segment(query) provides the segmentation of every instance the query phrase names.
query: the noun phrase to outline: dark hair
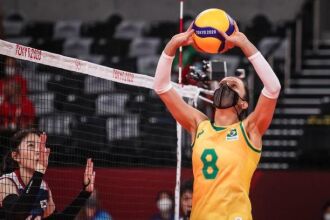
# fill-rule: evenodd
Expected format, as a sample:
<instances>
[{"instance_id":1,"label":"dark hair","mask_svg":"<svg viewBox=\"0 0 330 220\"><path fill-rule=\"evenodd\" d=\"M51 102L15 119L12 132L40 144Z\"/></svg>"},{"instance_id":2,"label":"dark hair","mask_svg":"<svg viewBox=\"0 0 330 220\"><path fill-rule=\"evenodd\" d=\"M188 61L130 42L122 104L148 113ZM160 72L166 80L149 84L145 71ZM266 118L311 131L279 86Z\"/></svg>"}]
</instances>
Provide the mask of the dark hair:
<instances>
[{"instance_id":1,"label":"dark hair","mask_svg":"<svg viewBox=\"0 0 330 220\"><path fill-rule=\"evenodd\" d=\"M168 195L169 198L173 201L174 201L174 197L172 193L170 191L162 190L163 191L159 191L157 194L156 200L157 202L160 198L162 194L164 194Z\"/></svg>"},{"instance_id":2,"label":"dark hair","mask_svg":"<svg viewBox=\"0 0 330 220\"><path fill-rule=\"evenodd\" d=\"M238 79L242 80L243 84L244 84L245 94L243 98L244 98L244 102L245 100L248 104L250 100L250 94L248 88L248 87L245 81L237 77ZM248 109L244 109L244 111L243 109L239 115L239 120L241 121L245 119L248 115Z\"/></svg>"},{"instance_id":3,"label":"dark hair","mask_svg":"<svg viewBox=\"0 0 330 220\"><path fill-rule=\"evenodd\" d=\"M39 136L42 133L33 128L29 128L31 129L23 129L17 132L11 137L9 145L9 150L4 157L2 161L1 167L0 174L1 175L8 173L10 173L19 168L19 166L17 162L12 158L12 152L18 152L18 148L24 138L25 138L30 134L35 134Z\"/></svg>"},{"instance_id":4,"label":"dark hair","mask_svg":"<svg viewBox=\"0 0 330 220\"><path fill-rule=\"evenodd\" d=\"M330 208L330 200L329 200L323 205L322 210L323 215L327 209Z\"/></svg>"},{"instance_id":5,"label":"dark hair","mask_svg":"<svg viewBox=\"0 0 330 220\"><path fill-rule=\"evenodd\" d=\"M193 190L193 179L190 179L186 181L182 183L182 184L180 188L180 197L185 193L187 192L191 192L192 194Z\"/></svg>"}]
</instances>

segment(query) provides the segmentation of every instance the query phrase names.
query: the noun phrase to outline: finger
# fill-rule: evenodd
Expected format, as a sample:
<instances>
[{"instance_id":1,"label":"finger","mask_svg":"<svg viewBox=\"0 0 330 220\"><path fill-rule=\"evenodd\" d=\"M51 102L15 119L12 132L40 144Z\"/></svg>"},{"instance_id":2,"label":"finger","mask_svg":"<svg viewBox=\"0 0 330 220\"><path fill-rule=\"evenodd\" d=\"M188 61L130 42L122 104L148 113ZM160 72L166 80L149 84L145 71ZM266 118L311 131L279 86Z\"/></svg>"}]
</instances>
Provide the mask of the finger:
<instances>
[{"instance_id":1,"label":"finger","mask_svg":"<svg viewBox=\"0 0 330 220\"><path fill-rule=\"evenodd\" d=\"M95 190L94 189L95 179L96 174L94 170L92 177L91 184L91 191Z\"/></svg>"},{"instance_id":2,"label":"finger","mask_svg":"<svg viewBox=\"0 0 330 220\"><path fill-rule=\"evenodd\" d=\"M48 158L50 154L51 150L50 148L46 148L46 157Z\"/></svg>"},{"instance_id":3,"label":"finger","mask_svg":"<svg viewBox=\"0 0 330 220\"><path fill-rule=\"evenodd\" d=\"M192 30L194 22L195 21L192 21L188 29L186 30L188 31Z\"/></svg>"},{"instance_id":4,"label":"finger","mask_svg":"<svg viewBox=\"0 0 330 220\"><path fill-rule=\"evenodd\" d=\"M87 162L87 174L90 179L91 174L92 176L93 168L93 163L90 157Z\"/></svg>"},{"instance_id":5,"label":"finger","mask_svg":"<svg viewBox=\"0 0 330 220\"><path fill-rule=\"evenodd\" d=\"M191 38L189 38L187 42L187 45L190 45L194 43L194 40Z\"/></svg>"},{"instance_id":6,"label":"finger","mask_svg":"<svg viewBox=\"0 0 330 220\"><path fill-rule=\"evenodd\" d=\"M229 49L227 48L229 47L225 47L221 52L220 50L220 54L226 53Z\"/></svg>"},{"instance_id":7,"label":"finger","mask_svg":"<svg viewBox=\"0 0 330 220\"><path fill-rule=\"evenodd\" d=\"M235 31L239 32L239 29L237 24L236 21L234 23Z\"/></svg>"},{"instance_id":8,"label":"finger","mask_svg":"<svg viewBox=\"0 0 330 220\"><path fill-rule=\"evenodd\" d=\"M88 169L89 165L90 161L89 163L90 158L88 158L86 162L85 172L85 176L88 172Z\"/></svg>"},{"instance_id":9,"label":"finger","mask_svg":"<svg viewBox=\"0 0 330 220\"><path fill-rule=\"evenodd\" d=\"M44 145L45 147L44 141L45 143L45 137L43 132L40 136L39 141L40 139L39 148L39 149L42 153L44 150Z\"/></svg>"},{"instance_id":10,"label":"finger","mask_svg":"<svg viewBox=\"0 0 330 220\"><path fill-rule=\"evenodd\" d=\"M96 173L97 172L93 171L92 180L92 184L96 183L95 182L95 179Z\"/></svg>"},{"instance_id":11,"label":"finger","mask_svg":"<svg viewBox=\"0 0 330 220\"><path fill-rule=\"evenodd\" d=\"M93 174L94 170L94 164L95 163L91 162L89 173L91 176Z\"/></svg>"},{"instance_id":12,"label":"finger","mask_svg":"<svg viewBox=\"0 0 330 220\"><path fill-rule=\"evenodd\" d=\"M194 30L192 29L187 32L189 37L190 36L194 33Z\"/></svg>"},{"instance_id":13,"label":"finger","mask_svg":"<svg viewBox=\"0 0 330 220\"><path fill-rule=\"evenodd\" d=\"M227 40L229 36L224 32L220 30L218 30L221 35L226 39L224 40Z\"/></svg>"}]
</instances>

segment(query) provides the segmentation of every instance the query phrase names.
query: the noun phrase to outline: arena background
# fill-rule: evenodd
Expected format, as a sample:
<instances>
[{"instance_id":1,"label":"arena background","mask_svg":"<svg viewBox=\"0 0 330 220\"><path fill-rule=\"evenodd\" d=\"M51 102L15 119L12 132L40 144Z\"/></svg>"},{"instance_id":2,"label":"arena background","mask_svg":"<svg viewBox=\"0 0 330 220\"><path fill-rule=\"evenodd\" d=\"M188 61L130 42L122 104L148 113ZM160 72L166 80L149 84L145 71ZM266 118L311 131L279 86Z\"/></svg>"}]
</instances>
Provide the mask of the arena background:
<instances>
[{"instance_id":1,"label":"arena background","mask_svg":"<svg viewBox=\"0 0 330 220\"><path fill-rule=\"evenodd\" d=\"M58 209L63 209L80 190L85 158L92 156L95 162L97 175L96 185L103 209L107 210L114 219L149 219L156 211L156 194L162 190L171 190L174 194L176 173L176 130L175 123L158 98L148 89L101 81L91 76L31 62L16 59L22 76L27 80L27 96L34 103L36 110L33 126L49 133L49 145L52 149L51 161L46 176ZM330 198L330 52L330 22L327 15L330 5L328 0L271 0L222 0L184 0L184 14L187 21L205 9L214 7L225 9L238 23L240 27L258 47L271 64L279 77L283 88L271 127L264 138L262 160L250 186L254 220L322 219L322 207ZM76 0L72 1L62 0L2 0L0 4L2 19L1 38L7 41L88 61L130 72L153 76L156 63L163 47L170 37L179 31L179 0L140 0L136 1L122 0ZM228 62L230 69L245 68L253 89L252 101L260 91L261 85L239 51L234 50L219 58ZM182 181L191 178L191 153L189 136L184 133L182 139ZM125 22L138 23L136 35L126 35L120 27ZM62 36L57 28L61 22L76 30ZM154 49L150 52L137 47L137 39L148 39L144 43ZM1 79L5 78L5 56L1 55L0 68ZM4 140L17 129L1 129L0 135ZM187 65L200 62L207 57L192 53L193 59ZM5 153L7 146L2 142L1 154ZM108 103L101 102L109 96Z\"/></svg>"}]
</instances>

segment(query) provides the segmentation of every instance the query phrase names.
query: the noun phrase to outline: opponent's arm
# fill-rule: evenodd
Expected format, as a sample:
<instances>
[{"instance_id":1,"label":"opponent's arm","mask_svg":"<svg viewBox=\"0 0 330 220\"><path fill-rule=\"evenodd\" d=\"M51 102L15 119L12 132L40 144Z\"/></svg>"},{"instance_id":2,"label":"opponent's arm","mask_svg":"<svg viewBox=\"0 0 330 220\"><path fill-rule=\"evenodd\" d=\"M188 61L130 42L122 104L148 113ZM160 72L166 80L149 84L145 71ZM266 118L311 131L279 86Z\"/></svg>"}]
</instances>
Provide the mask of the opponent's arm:
<instances>
[{"instance_id":1,"label":"opponent's arm","mask_svg":"<svg viewBox=\"0 0 330 220\"><path fill-rule=\"evenodd\" d=\"M277 77L272 69L268 63L262 55L257 49L247 38L243 33L239 32L236 23L235 25L236 30L233 35L229 36L224 33L222 33L226 40L238 47L242 50L245 55L249 60L253 66L257 74L261 80L264 86L258 100L256 107L246 120L247 124L247 130L251 125L256 126L261 136L265 133L269 126L271 122L275 109L278 97L280 92L281 86L279 81Z\"/></svg>"},{"instance_id":2,"label":"opponent's arm","mask_svg":"<svg viewBox=\"0 0 330 220\"><path fill-rule=\"evenodd\" d=\"M191 27L185 32L175 35L168 43L165 48L159 60L156 71L153 89L160 97L165 104L167 108L175 119L177 121L189 132L191 133L194 139L194 134L198 124L202 121L207 119L207 116L191 106L187 104L171 85L171 69L173 60L177 49L181 46L186 46L192 44L192 35L193 31Z\"/></svg>"},{"instance_id":3,"label":"opponent's arm","mask_svg":"<svg viewBox=\"0 0 330 220\"><path fill-rule=\"evenodd\" d=\"M2 179L0 183L1 187L1 197L3 198L2 205L6 213L6 219L25 220L29 216L40 188L41 183L42 181L43 173L39 171L35 171L31 179L21 195L18 195L17 189L13 189L13 187L17 188L10 179L6 178Z\"/></svg>"},{"instance_id":4,"label":"opponent's arm","mask_svg":"<svg viewBox=\"0 0 330 220\"><path fill-rule=\"evenodd\" d=\"M83 189L76 198L72 201L70 205L65 208L62 212L58 213L54 213L46 218L44 219L51 220L65 220L74 219L74 218L85 204L86 201L94 190L95 178L95 173L93 167L93 163L90 157L88 160L87 158L87 162L84 175Z\"/></svg>"},{"instance_id":5,"label":"opponent's arm","mask_svg":"<svg viewBox=\"0 0 330 220\"><path fill-rule=\"evenodd\" d=\"M9 219L16 219L14 220L24 219L24 220L28 217L36 199L41 185L43 176L48 166L48 160L50 152L50 148L46 148L46 141L47 137L45 133L40 136L40 147L39 145L40 152L40 156L39 160L32 177L26 186L22 194L18 196L18 192L12 193L10 192L14 192L9 188L9 192L6 184L8 184L9 179L2 180L1 185L1 189L2 205L6 211L6 218ZM7 183L3 182L7 180ZM13 187L10 184L9 187Z\"/></svg>"}]
</instances>

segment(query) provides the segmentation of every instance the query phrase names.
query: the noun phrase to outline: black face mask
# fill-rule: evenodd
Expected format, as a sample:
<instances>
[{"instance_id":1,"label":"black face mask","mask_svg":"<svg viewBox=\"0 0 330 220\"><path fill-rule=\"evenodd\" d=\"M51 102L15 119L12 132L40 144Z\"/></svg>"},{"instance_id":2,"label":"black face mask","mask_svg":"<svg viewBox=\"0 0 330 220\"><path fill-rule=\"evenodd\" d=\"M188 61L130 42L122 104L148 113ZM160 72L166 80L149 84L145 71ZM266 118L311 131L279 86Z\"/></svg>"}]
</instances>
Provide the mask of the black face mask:
<instances>
[{"instance_id":1,"label":"black face mask","mask_svg":"<svg viewBox=\"0 0 330 220\"><path fill-rule=\"evenodd\" d=\"M219 88L215 90L213 100L213 106L220 109L224 109L228 108L233 107L237 104L239 99L246 101L239 96L237 92L230 88L227 84L228 83L221 83ZM246 113L246 110L241 110L241 112L239 113L235 106L236 113L239 120L243 120L244 117Z\"/></svg>"},{"instance_id":2,"label":"black face mask","mask_svg":"<svg viewBox=\"0 0 330 220\"><path fill-rule=\"evenodd\" d=\"M238 94L225 83L221 83L219 88L215 90L213 99L213 103L214 107L221 109L224 109L232 107L236 105L238 101L239 97L240 98Z\"/></svg>"}]
</instances>

